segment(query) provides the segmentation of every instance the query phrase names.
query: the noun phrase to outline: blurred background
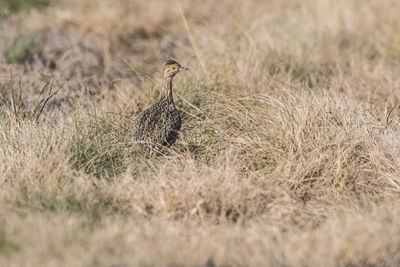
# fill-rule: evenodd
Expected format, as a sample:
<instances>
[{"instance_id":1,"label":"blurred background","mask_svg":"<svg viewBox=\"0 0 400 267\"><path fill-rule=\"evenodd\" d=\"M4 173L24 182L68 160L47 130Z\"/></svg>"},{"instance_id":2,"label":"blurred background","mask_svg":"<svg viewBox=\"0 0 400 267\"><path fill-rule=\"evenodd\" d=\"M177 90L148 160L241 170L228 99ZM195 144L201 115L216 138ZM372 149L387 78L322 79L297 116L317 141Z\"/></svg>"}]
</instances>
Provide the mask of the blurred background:
<instances>
[{"instance_id":1,"label":"blurred background","mask_svg":"<svg viewBox=\"0 0 400 267\"><path fill-rule=\"evenodd\" d=\"M276 82L299 87L303 85L317 90L322 88L338 94L345 93L361 99L374 99L375 103L387 102L390 94L390 104L397 104L399 82L398 73L400 54L399 20L398 16L399 4L396 0L370 1L314 1L280 0L236 2L227 0L217 2L205 1L200 4L195 1L118 1L96 0L91 1L55 0L1 0L0 63L0 89L4 97L12 74L16 83L20 77L25 94L33 94L49 81L64 85L64 90L58 94L55 101L64 108L73 106L89 97L99 101L120 105L121 100L126 104L146 101L153 85L149 76L158 78L162 62L169 58L174 58L193 69L195 78L205 83L222 83L219 89L231 91L238 87L254 93L270 91Z\"/></svg>"}]
</instances>

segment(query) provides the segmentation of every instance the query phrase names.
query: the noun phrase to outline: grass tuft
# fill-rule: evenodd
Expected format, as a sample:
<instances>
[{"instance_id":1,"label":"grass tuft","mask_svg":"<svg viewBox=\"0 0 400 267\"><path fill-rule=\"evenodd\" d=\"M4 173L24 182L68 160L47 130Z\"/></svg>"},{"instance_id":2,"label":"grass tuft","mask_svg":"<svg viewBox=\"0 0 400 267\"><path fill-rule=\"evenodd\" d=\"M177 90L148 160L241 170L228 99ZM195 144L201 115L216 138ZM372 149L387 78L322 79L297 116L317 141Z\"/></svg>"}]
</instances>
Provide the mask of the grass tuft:
<instances>
[{"instance_id":1,"label":"grass tuft","mask_svg":"<svg viewBox=\"0 0 400 267\"><path fill-rule=\"evenodd\" d=\"M5 100L5 104L11 109L15 120L19 123L24 120L36 122L37 123L42 115L46 106L51 99L57 94L62 87L62 85L56 88L54 86L52 83L47 83L43 86L35 100L31 103L27 103L23 101L22 94L23 94L22 89L21 81L20 80L18 91L17 91L12 83L11 88L11 98L9 102L3 98Z\"/></svg>"},{"instance_id":2,"label":"grass tuft","mask_svg":"<svg viewBox=\"0 0 400 267\"><path fill-rule=\"evenodd\" d=\"M124 125L120 118L110 116L103 118L93 118L88 121L79 121L75 126L75 130L69 145L69 153L72 155L70 161L73 167L79 170L83 170L85 173L93 175L99 178L109 178L114 177L126 170L129 163L129 158L134 155L134 150L129 125Z\"/></svg>"},{"instance_id":3,"label":"grass tuft","mask_svg":"<svg viewBox=\"0 0 400 267\"><path fill-rule=\"evenodd\" d=\"M48 211L54 213L61 213L74 214L82 216L86 218L90 224L100 223L102 219L110 210L107 203L100 202L96 200L91 200L86 196L78 196L75 194L66 194L65 196L61 196L54 193L48 193L42 192L40 196L37 204L36 209L41 212Z\"/></svg>"}]
</instances>

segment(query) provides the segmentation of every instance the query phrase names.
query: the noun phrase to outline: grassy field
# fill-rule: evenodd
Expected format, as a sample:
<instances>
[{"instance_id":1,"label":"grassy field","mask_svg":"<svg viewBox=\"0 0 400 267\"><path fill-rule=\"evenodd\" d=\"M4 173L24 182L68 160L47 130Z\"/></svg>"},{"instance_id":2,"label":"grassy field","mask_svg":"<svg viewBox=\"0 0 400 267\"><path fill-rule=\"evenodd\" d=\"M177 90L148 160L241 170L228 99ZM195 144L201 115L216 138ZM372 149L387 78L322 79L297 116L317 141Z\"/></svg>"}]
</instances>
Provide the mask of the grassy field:
<instances>
[{"instance_id":1,"label":"grassy field","mask_svg":"<svg viewBox=\"0 0 400 267\"><path fill-rule=\"evenodd\" d=\"M365 1L361 0L302 0L200 1L22 0L0 0L0 266L83 266L87 267L170 266L400 266L400 3L396 0ZM209 118L187 105L175 94L175 101L183 119L182 131L176 144L155 153L144 152L134 146L130 130L134 116L157 98L161 87L161 64L171 57L192 70L178 74L174 81L174 90L202 110Z\"/></svg>"}]
</instances>

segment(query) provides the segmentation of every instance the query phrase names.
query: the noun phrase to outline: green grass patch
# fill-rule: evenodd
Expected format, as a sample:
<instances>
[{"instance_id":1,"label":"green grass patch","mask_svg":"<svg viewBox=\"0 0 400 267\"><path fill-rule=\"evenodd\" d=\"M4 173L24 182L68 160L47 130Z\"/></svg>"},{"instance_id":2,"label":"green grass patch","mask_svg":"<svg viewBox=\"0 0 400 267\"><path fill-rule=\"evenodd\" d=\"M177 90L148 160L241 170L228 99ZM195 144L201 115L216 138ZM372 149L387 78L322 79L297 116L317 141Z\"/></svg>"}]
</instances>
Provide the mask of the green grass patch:
<instances>
[{"instance_id":1,"label":"green grass patch","mask_svg":"<svg viewBox=\"0 0 400 267\"><path fill-rule=\"evenodd\" d=\"M38 203L37 208L42 211L49 211L57 213L62 212L66 212L71 214L75 214L82 215L87 218L89 222L94 223L100 222L102 218L104 213L106 213L109 208L107 203L100 201L91 200L85 196L79 196L72 194L64 196L59 196L53 193L44 193L40 195Z\"/></svg>"},{"instance_id":2,"label":"green grass patch","mask_svg":"<svg viewBox=\"0 0 400 267\"><path fill-rule=\"evenodd\" d=\"M120 118L109 117L104 119L96 118L88 122L78 122L75 127L75 131L71 139L68 153L72 154L70 161L75 169L82 170L86 173L96 176L98 178L109 178L118 175L126 169L131 159L135 157L130 128L128 124L124 125Z\"/></svg>"},{"instance_id":3,"label":"green grass patch","mask_svg":"<svg viewBox=\"0 0 400 267\"><path fill-rule=\"evenodd\" d=\"M12 12L17 12L29 10L33 8L37 9L41 9L46 7L50 4L51 0L0 0L0 9L2 9L6 8Z\"/></svg>"},{"instance_id":4,"label":"green grass patch","mask_svg":"<svg viewBox=\"0 0 400 267\"><path fill-rule=\"evenodd\" d=\"M17 201L17 206L25 210L30 210L33 212L48 212L58 214L64 213L64 214L80 216L85 219L89 226L101 222L103 218L113 213L118 212L118 207L112 204L112 202L100 196L96 195L80 194L72 192L59 193L42 190L36 194Z\"/></svg>"},{"instance_id":5,"label":"green grass patch","mask_svg":"<svg viewBox=\"0 0 400 267\"><path fill-rule=\"evenodd\" d=\"M18 249L18 247L17 245L10 234L5 230L0 227L0 255L3 254L8 254L13 251L17 249Z\"/></svg>"},{"instance_id":6,"label":"green grass patch","mask_svg":"<svg viewBox=\"0 0 400 267\"><path fill-rule=\"evenodd\" d=\"M208 105L210 102L210 98L209 94L205 93L210 91L214 90L205 86L200 86L195 84L191 81L186 81L180 85L184 90L178 88L174 97L175 106L180 112L182 120L187 120L196 118L201 120L205 120L207 118L204 116L210 117L211 109L210 111ZM187 103L184 102L187 101L192 105L201 110L201 112L192 107ZM185 97L184 101L181 97ZM201 113L204 112L204 114Z\"/></svg>"},{"instance_id":7,"label":"green grass patch","mask_svg":"<svg viewBox=\"0 0 400 267\"><path fill-rule=\"evenodd\" d=\"M31 63L34 59L34 55L39 53L40 48L39 47L37 39L32 35L19 35L15 37L8 40L5 47L3 54L7 64L18 64Z\"/></svg>"}]
</instances>

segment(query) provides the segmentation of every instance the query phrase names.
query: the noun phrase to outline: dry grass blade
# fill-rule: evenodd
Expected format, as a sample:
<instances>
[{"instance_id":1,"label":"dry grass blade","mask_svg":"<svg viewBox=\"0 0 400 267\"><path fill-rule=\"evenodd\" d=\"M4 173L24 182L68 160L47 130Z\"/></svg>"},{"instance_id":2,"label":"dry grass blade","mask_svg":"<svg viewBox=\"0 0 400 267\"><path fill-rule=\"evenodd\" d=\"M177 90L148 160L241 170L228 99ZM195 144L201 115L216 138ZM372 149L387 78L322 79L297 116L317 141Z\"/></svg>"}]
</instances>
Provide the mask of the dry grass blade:
<instances>
[{"instance_id":1,"label":"dry grass blade","mask_svg":"<svg viewBox=\"0 0 400 267\"><path fill-rule=\"evenodd\" d=\"M205 120L209 120L209 117L202 111L197 107L191 103L178 93L176 93L185 103L199 112L205 117Z\"/></svg>"},{"instance_id":2,"label":"dry grass blade","mask_svg":"<svg viewBox=\"0 0 400 267\"><path fill-rule=\"evenodd\" d=\"M42 114L44 109L47 104L59 91L64 85L59 86L54 92L53 89L53 84L47 83L43 86L38 95L35 101L34 106L32 110L24 110L24 105L22 97L22 89L21 82L19 82L19 91L20 92L16 93L13 84L10 88L11 94L11 108L13 112L16 122L20 123L21 120L27 119L31 121L37 122ZM47 89L48 89L47 95L45 97L44 95Z\"/></svg>"},{"instance_id":3,"label":"dry grass blade","mask_svg":"<svg viewBox=\"0 0 400 267\"><path fill-rule=\"evenodd\" d=\"M210 77L209 72L200 54L199 49L196 45L193 35L192 35L187 21L183 10L181 4L179 0L177 2L177 3L182 21L183 21L184 26L189 39L192 47L200 64L202 68L202 69L206 75L206 77Z\"/></svg>"},{"instance_id":4,"label":"dry grass blade","mask_svg":"<svg viewBox=\"0 0 400 267\"><path fill-rule=\"evenodd\" d=\"M36 105L30 117L30 119L32 119L36 122L38 121L46 105L50 99L54 97L63 86L64 85L60 85L54 92L52 92L53 88L53 84L50 84L48 95L39 102ZM42 95L48 85L47 83L43 88L40 94L41 95Z\"/></svg>"},{"instance_id":5,"label":"dry grass blade","mask_svg":"<svg viewBox=\"0 0 400 267\"><path fill-rule=\"evenodd\" d=\"M398 104L394 106L388 111L390 112L387 112L386 119L386 127L387 127L393 122L394 118L394 116L392 116L392 114L394 111L399 109L399 105Z\"/></svg>"}]
</instances>

